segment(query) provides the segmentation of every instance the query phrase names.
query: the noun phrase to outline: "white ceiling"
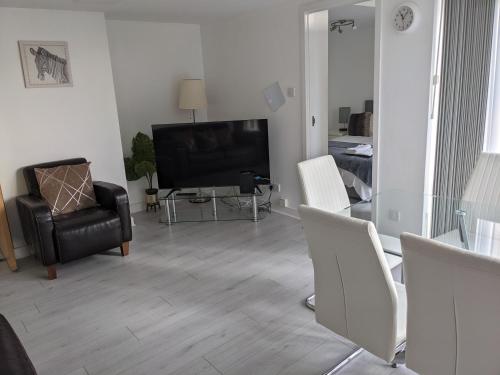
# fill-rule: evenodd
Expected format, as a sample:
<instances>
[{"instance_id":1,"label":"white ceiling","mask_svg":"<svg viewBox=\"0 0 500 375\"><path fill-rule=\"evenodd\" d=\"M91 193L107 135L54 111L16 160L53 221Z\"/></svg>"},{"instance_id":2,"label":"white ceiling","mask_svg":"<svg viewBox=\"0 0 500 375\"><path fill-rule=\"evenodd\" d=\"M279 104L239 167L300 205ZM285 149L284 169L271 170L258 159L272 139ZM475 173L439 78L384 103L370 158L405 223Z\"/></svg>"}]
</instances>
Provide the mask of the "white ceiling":
<instances>
[{"instance_id":1,"label":"white ceiling","mask_svg":"<svg viewBox=\"0 0 500 375\"><path fill-rule=\"evenodd\" d=\"M114 19L167 22L200 23L221 17L231 16L243 12L276 4L288 0L0 0L0 6L10 7L54 9L91 11L104 12L107 18Z\"/></svg>"},{"instance_id":2,"label":"white ceiling","mask_svg":"<svg viewBox=\"0 0 500 375\"><path fill-rule=\"evenodd\" d=\"M166 22L195 23L201 23L219 18L232 16L243 12L265 7L284 2L290 0L0 0L0 7L37 8L104 12L107 18L112 19ZM336 19L349 18L355 19L359 26L374 23L374 0L370 0L354 5L342 6L333 8L330 12L330 18ZM303 3L312 0L302 0Z\"/></svg>"}]
</instances>

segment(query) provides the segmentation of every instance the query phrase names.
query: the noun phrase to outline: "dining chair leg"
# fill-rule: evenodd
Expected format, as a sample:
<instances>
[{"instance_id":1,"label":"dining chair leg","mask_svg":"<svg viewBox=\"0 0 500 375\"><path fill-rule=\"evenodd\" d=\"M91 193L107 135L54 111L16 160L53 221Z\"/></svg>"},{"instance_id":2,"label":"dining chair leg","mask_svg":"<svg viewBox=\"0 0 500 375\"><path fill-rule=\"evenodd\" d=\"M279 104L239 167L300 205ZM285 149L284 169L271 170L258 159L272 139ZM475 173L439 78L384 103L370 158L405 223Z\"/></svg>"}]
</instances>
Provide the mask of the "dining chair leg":
<instances>
[{"instance_id":1,"label":"dining chair leg","mask_svg":"<svg viewBox=\"0 0 500 375\"><path fill-rule=\"evenodd\" d=\"M349 355L331 369L324 373L322 374L325 375L332 375L336 374L350 362L354 359L360 354L364 351L364 349L359 347L356 347Z\"/></svg>"},{"instance_id":2,"label":"dining chair leg","mask_svg":"<svg viewBox=\"0 0 500 375\"><path fill-rule=\"evenodd\" d=\"M305 299L305 306L310 309L310 310L315 311L315 294L313 294L311 295Z\"/></svg>"},{"instance_id":3,"label":"dining chair leg","mask_svg":"<svg viewBox=\"0 0 500 375\"><path fill-rule=\"evenodd\" d=\"M392 368L396 368L405 363L406 341L396 348L396 352L395 357L391 364Z\"/></svg>"}]
</instances>

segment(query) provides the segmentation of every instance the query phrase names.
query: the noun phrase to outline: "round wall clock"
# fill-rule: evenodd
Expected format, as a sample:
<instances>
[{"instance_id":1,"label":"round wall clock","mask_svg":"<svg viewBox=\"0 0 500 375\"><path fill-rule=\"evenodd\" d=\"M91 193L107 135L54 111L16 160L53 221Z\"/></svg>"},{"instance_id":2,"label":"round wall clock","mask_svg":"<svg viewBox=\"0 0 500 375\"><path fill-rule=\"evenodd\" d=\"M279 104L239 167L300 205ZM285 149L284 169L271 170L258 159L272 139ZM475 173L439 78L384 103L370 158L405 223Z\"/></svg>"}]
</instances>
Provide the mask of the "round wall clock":
<instances>
[{"instance_id":1,"label":"round wall clock","mask_svg":"<svg viewBox=\"0 0 500 375\"><path fill-rule=\"evenodd\" d=\"M406 3L408 4L402 4L395 9L393 19L393 26L395 30L402 32L409 30L415 23L416 17L416 8L414 5Z\"/></svg>"}]
</instances>

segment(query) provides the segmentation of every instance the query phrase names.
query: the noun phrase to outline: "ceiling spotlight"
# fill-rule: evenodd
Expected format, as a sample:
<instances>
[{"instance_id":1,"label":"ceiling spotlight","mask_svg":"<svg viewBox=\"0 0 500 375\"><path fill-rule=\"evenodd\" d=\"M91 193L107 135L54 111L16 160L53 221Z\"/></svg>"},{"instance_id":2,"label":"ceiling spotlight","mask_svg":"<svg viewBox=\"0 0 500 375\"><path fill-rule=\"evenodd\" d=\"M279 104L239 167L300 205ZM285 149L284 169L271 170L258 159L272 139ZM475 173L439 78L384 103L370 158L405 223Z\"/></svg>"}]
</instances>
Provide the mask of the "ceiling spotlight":
<instances>
[{"instance_id":1,"label":"ceiling spotlight","mask_svg":"<svg viewBox=\"0 0 500 375\"><path fill-rule=\"evenodd\" d=\"M343 28L347 27L351 27L353 31L357 29L357 27L354 20L349 20L341 19L343 20L332 21L330 24L330 30L331 32L336 31L340 34L343 33Z\"/></svg>"}]
</instances>

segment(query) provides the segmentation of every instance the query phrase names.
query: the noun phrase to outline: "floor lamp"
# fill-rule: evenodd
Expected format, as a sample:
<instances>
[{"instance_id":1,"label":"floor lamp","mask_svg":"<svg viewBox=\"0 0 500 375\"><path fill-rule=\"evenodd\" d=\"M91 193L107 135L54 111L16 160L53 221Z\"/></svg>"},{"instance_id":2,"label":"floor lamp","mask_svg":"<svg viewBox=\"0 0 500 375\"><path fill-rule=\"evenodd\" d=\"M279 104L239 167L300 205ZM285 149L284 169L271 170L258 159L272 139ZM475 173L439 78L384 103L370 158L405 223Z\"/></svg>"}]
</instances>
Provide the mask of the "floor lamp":
<instances>
[{"instance_id":1,"label":"floor lamp","mask_svg":"<svg viewBox=\"0 0 500 375\"><path fill-rule=\"evenodd\" d=\"M207 100L205 92L205 85L203 79L185 79L181 82L179 96L179 109L192 110L193 121L193 125L196 124L196 109L203 109L207 107ZM205 203L211 200L211 198L203 195L200 187L198 190L198 196L189 200L192 203Z\"/></svg>"}]
</instances>

